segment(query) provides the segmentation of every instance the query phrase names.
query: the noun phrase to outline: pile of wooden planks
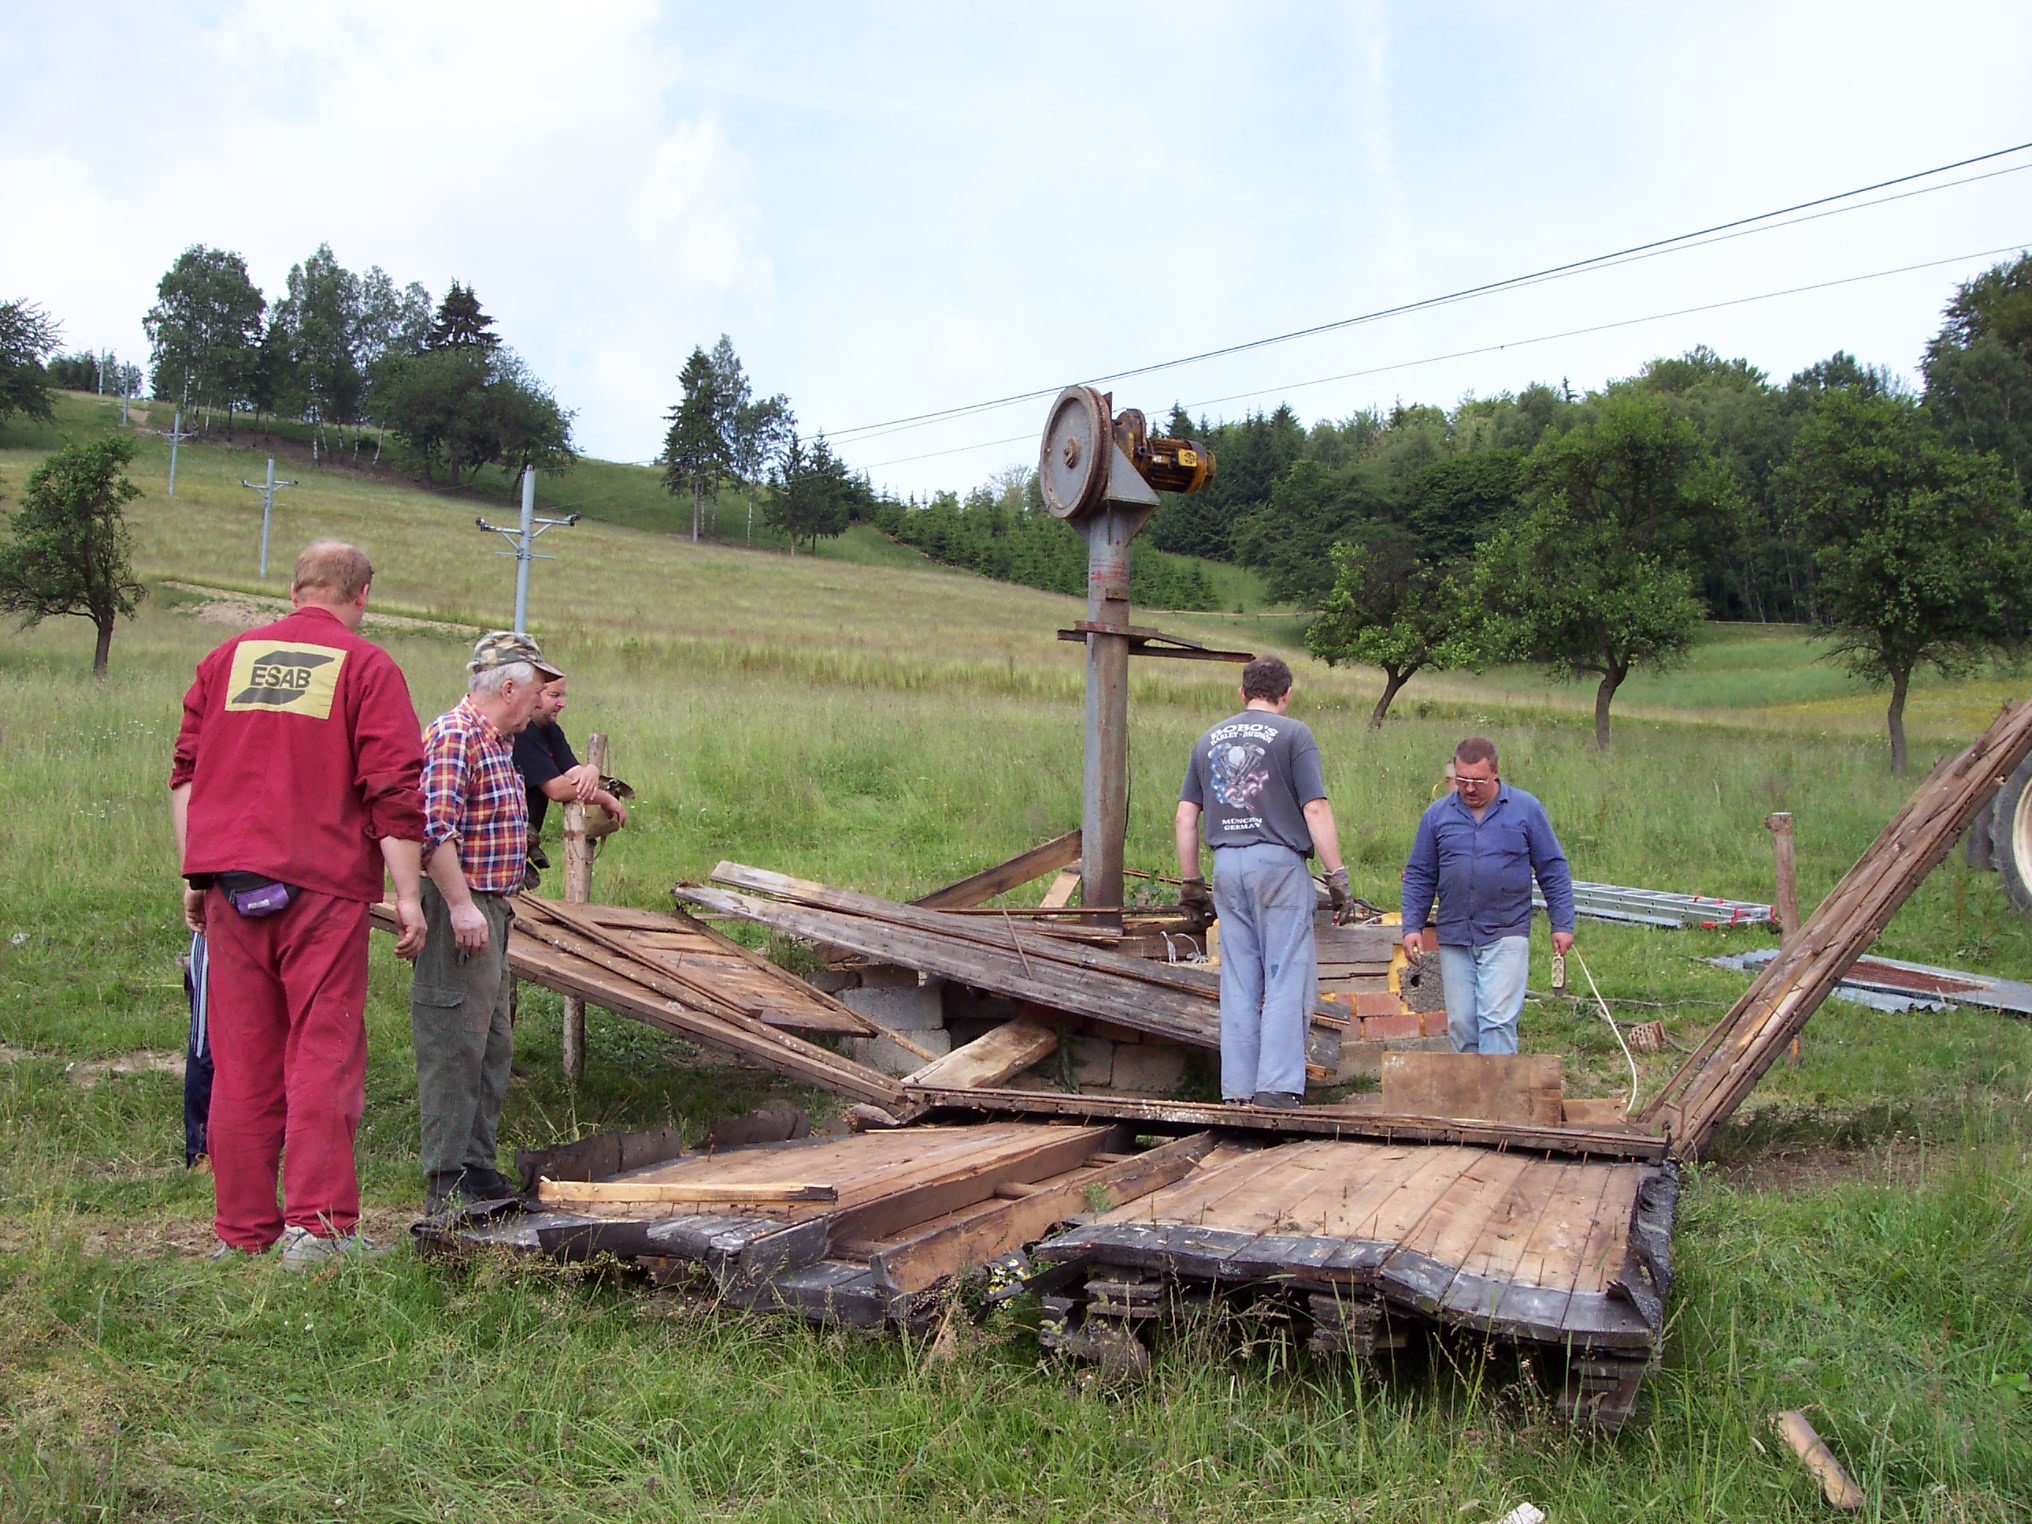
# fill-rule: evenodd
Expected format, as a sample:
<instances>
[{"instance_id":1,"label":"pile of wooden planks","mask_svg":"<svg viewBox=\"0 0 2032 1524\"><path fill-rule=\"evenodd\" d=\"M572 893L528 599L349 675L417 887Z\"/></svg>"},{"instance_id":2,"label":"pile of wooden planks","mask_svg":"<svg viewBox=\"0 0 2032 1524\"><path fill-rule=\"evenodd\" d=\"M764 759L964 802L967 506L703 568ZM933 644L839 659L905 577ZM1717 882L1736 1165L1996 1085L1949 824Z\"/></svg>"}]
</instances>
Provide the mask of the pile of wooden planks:
<instances>
[{"instance_id":1,"label":"pile of wooden planks","mask_svg":"<svg viewBox=\"0 0 2032 1524\"><path fill-rule=\"evenodd\" d=\"M1930 871L1946 856L1977 814L2032 751L2032 702L2010 705L1965 752L1938 765L1810 918L1637 1119L1666 1133L1677 1156L1696 1156L1803 1027L1816 1009Z\"/></svg>"},{"instance_id":2,"label":"pile of wooden planks","mask_svg":"<svg viewBox=\"0 0 2032 1524\"><path fill-rule=\"evenodd\" d=\"M795 1035L795 1031L847 1035L875 1035L882 1030L868 1019L689 915L565 903L526 894L517 897L508 950L510 968L517 977L658 1028L726 1056L768 1068L859 1100L891 1108L903 1101L904 1091L895 1079ZM392 929L392 907L376 906L375 924Z\"/></svg>"},{"instance_id":3,"label":"pile of wooden planks","mask_svg":"<svg viewBox=\"0 0 2032 1524\"><path fill-rule=\"evenodd\" d=\"M692 1266L706 1270L726 1298L746 1307L779 1307L868 1326L912 1322L918 1296L959 1272L1020 1249L1071 1218L1128 1203L1183 1178L1214 1144L1204 1132L1136 1153L1130 1131L1113 1125L1050 1126L1016 1122L956 1127L929 1126L672 1156L594 1181L540 1175L533 1209L495 1223L432 1225L425 1236L439 1241L502 1245L571 1258L606 1252L636 1262L664 1281Z\"/></svg>"},{"instance_id":4,"label":"pile of wooden planks","mask_svg":"<svg viewBox=\"0 0 2032 1524\"><path fill-rule=\"evenodd\" d=\"M983 989L1205 1049L1219 1048L1219 975L1211 969L1134 957L1050 935L1010 918L966 915L904 904L725 861L711 875L723 889L681 883L673 892L682 902ZM1329 1071L1337 1068L1345 1014L1328 1007L1313 1019L1308 1041L1308 1061Z\"/></svg>"}]
</instances>

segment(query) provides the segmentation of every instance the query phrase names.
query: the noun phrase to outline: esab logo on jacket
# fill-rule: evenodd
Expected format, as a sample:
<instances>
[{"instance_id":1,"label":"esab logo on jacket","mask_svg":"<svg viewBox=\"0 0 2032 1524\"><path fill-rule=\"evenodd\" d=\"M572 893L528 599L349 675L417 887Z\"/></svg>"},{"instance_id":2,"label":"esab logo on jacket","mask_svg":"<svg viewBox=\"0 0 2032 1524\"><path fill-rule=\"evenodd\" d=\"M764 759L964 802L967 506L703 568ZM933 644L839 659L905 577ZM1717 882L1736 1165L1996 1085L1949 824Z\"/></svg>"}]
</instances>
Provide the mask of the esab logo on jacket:
<instances>
[{"instance_id":1,"label":"esab logo on jacket","mask_svg":"<svg viewBox=\"0 0 2032 1524\"><path fill-rule=\"evenodd\" d=\"M297 714L324 721L330 714L338 679L347 655L345 650L306 643L269 640L244 640L235 648L225 709L229 711L263 710Z\"/></svg>"}]
</instances>

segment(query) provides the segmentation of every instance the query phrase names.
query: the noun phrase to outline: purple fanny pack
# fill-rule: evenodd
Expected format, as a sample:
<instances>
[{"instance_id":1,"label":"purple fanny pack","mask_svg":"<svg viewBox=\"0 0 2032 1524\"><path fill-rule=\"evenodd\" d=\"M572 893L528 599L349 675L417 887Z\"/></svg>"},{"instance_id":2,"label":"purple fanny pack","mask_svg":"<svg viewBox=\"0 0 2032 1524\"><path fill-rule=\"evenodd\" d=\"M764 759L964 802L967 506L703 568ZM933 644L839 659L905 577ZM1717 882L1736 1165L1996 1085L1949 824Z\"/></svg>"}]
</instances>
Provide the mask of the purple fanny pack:
<instances>
[{"instance_id":1,"label":"purple fanny pack","mask_svg":"<svg viewBox=\"0 0 2032 1524\"><path fill-rule=\"evenodd\" d=\"M276 914L287 908L297 892L293 886L250 873L232 872L219 874L215 881L235 911L244 918L260 918Z\"/></svg>"}]
</instances>

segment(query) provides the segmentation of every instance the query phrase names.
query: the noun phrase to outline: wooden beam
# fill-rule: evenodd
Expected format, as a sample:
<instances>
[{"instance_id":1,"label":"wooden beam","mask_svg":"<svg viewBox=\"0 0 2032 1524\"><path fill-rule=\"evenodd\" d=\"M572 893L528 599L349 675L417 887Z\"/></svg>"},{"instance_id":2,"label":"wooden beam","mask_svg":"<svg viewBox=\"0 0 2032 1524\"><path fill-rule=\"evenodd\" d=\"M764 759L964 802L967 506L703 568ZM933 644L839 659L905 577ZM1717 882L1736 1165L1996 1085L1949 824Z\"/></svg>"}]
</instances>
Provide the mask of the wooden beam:
<instances>
[{"instance_id":1,"label":"wooden beam","mask_svg":"<svg viewBox=\"0 0 2032 1524\"><path fill-rule=\"evenodd\" d=\"M1040 902L1040 908L1063 908L1068 906L1081 881L1081 875L1078 861L1060 871Z\"/></svg>"},{"instance_id":2,"label":"wooden beam","mask_svg":"<svg viewBox=\"0 0 2032 1524\"><path fill-rule=\"evenodd\" d=\"M1095 1195L1113 1209L1183 1179L1214 1146L1213 1133L1202 1131L1125 1160L1035 1185L1013 1200L874 1253L869 1261L877 1283L890 1297L922 1290L942 1279L1037 1240L1059 1223L1092 1208Z\"/></svg>"},{"instance_id":3,"label":"wooden beam","mask_svg":"<svg viewBox=\"0 0 2032 1524\"><path fill-rule=\"evenodd\" d=\"M980 1159L962 1155L928 1176L917 1178L902 1188L857 1205L842 1208L828 1217L828 1240L892 1238L917 1225L993 1198L997 1189L1005 1184L1036 1182L1072 1170L1120 1134L1111 1123L1099 1126L1040 1128L1038 1137L1021 1149Z\"/></svg>"},{"instance_id":4,"label":"wooden beam","mask_svg":"<svg viewBox=\"0 0 2032 1524\"><path fill-rule=\"evenodd\" d=\"M1316 1136L1366 1141L1447 1143L1527 1150L1543 1154L1610 1159L1652 1160L1665 1157L1665 1139L1631 1128L1546 1127L1307 1107L1291 1110L1107 1096L1081 1096L1002 1089L934 1090L911 1085L910 1098L934 1110L952 1110L997 1115L1042 1115L1194 1129L1215 1128L1271 1135Z\"/></svg>"},{"instance_id":5,"label":"wooden beam","mask_svg":"<svg viewBox=\"0 0 2032 1524\"><path fill-rule=\"evenodd\" d=\"M554 1180L546 1177L538 1180L537 1199L551 1205L659 1206L682 1205L755 1205L833 1203L838 1201L838 1189L830 1184L769 1182L724 1184L694 1182L600 1181Z\"/></svg>"},{"instance_id":6,"label":"wooden beam","mask_svg":"<svg viewBox=\"0 0 2032 1524\"><path fill-rule=\"evenodd\" d=\"M935 890L909 903L925 908L948 909L977 906L1078 860L1081 854L1081 831L1076 830L1026 851L999 864Z\"/></svg>"},{"instance_id":7,"label":"wooden beam","mask_svg":"<svg viewBox=\"0 0 2032 1524\"><path fill-rule=\"evenodd\" d=\"M922 1067L907 1077L906 1083L951 1088L994 1086L1056 1052L1060 1040L1057 1031L1026 1016L1006 1023Z\"/></svg>"},{"instance_id":8,"label":"wooden beam","mask_svg":"<svg viewBox=\"0 0 2032 1524\"><path fill-rule=\"evenodd\" d=\"M2032 753L2032 701L2008 705L1967 751L1938 765L1795 935L1788 933L1780 952L1636 1119L1671 1134L1675 1156L1697 1155L1804 1026L1827 995L2020 764Z\"/></svg>"}]
</instances>

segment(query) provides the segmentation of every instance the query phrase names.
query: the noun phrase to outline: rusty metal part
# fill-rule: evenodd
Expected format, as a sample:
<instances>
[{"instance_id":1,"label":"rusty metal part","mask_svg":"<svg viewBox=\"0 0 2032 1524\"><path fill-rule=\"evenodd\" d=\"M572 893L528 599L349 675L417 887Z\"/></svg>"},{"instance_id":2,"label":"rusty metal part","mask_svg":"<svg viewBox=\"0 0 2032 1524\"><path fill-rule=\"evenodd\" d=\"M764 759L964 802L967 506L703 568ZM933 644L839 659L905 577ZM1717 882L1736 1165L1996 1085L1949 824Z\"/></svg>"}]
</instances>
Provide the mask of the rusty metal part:
<instances>
[{"instance_id":1,"label":"rusty metal part","mask_svg":"<svg viewBox=\"0 0 2032 1524\"><path fill-rule=\"evenodd\" d=\"M1098 507L1106 493L1112 461L1113 430L1110 417L1111 397L1087 385L1068 386L1051 405L1040 449L1039 482L1045 505L1054 516L1064 519L1084 518Z\"/></svg>"}]
</instances>

